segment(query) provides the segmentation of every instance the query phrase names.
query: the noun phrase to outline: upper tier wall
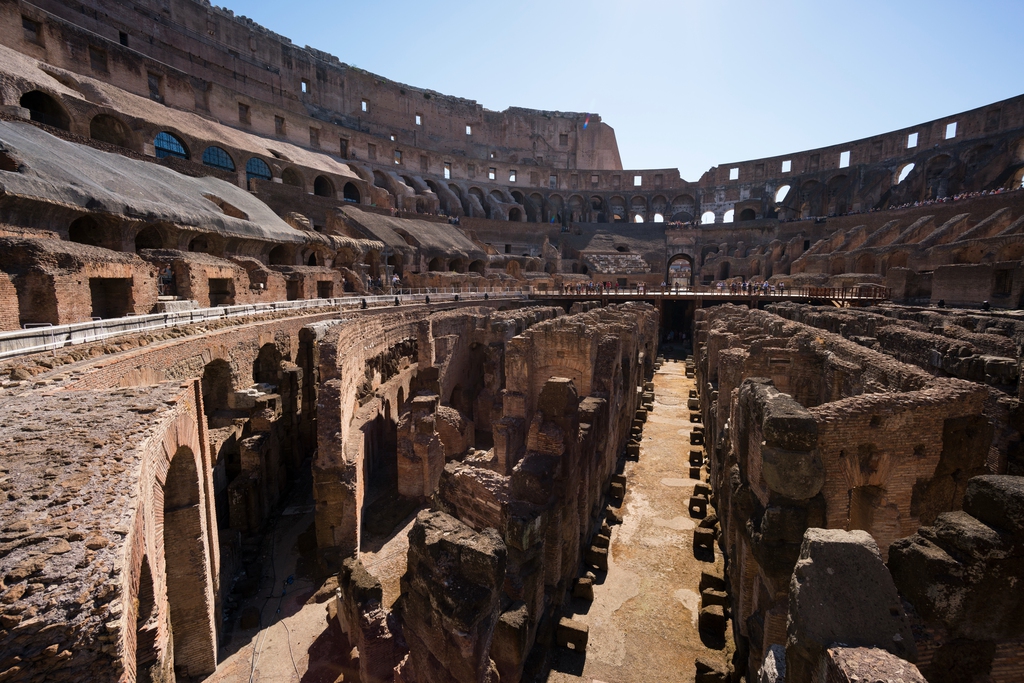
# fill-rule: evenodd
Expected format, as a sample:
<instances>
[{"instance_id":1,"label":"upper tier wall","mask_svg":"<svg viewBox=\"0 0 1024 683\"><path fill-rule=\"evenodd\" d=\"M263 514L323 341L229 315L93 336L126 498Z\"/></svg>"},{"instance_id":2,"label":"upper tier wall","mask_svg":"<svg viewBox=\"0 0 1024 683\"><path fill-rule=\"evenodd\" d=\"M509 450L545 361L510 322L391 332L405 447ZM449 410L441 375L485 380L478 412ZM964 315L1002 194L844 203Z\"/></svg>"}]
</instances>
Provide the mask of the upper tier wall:
<instances>
[{"instance_id":1,"label":"upper tier wall","mask_svg":"<svg viewBox=\"0 0 1024 683\"><path fill-rule=\"evenodd\" d=\"M475 101L398 83L341 62L337 57L312 48L293 45L291 41L229 11L192 0L118 2L114 0L88 0L82 3L59 0L40 0L34 5L108 40L114 48L126 44L129 50L187 75L194 92L194 102L178 104L211 114L223 122L238 123L238 103L252 107L252 128L263 125L275 132L274 115L295 114L388 140L393 136L404 145L455 156L563 168L622 168L613 131L593 114L584 130L587 114L510 108L502 112L491 112ZM148 97L149 84L144 71L125 88ZM74 70L90 67L88 53L80 55L83 65L60 64ZM276 113L257 116L257 104L270 105ZM295 134L306 134L304 125Z\"/></svg>"}]
</instances>

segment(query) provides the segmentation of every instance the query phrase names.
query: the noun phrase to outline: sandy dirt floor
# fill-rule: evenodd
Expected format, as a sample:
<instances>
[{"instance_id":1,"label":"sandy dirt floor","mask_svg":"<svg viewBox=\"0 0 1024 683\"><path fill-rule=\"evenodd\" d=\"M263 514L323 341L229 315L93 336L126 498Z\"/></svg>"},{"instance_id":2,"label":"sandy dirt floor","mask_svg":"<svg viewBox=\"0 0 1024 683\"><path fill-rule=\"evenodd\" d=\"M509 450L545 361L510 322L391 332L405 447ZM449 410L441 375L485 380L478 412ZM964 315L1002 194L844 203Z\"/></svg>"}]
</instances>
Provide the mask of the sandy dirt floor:
<instances>
[{"instance_id":1,"label":"sandy dirt floor","mask_svg":"<svg viewBox=\"0 0 1024 683\"><path fill-rule=\"evenodd\" d=\"M687 401L695 380L685 378L685 362L668 358L654 377L655 407L645 424L639 460L626 462L627 492L622 508L623 524L613 527L607 574L597 576L594 602L572 601L574 618L589 625L589 641L584 658L564 650L556 659L556 670L547 677L548 682L588 680L610 683L685 682L695 679L694 658L700 652L724 658L724 653L704 647L697 629L700 600L698 589L701 571L711 565L695 558L692 544L693 530L699 521L689 516L688 505L695 481L689 478L689 437L692 427ZM716 552L716 563L720 568L723 558Z\"/></svg>"}]
</instances>

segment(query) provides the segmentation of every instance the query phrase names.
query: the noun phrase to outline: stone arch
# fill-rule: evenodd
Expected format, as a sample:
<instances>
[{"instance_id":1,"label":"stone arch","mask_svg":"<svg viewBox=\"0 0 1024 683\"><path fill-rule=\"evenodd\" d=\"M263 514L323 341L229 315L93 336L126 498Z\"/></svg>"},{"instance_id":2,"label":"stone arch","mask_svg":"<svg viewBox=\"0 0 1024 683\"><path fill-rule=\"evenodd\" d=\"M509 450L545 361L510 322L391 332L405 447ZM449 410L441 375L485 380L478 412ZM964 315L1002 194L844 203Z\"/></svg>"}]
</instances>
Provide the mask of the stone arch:
<instances>
[{"instance_id":1,"label":"stone arch","mask_svg":"<svg viewBox=\"0 0 1024 683\"><path fill-rule=\"evenodd\" d=\"M375 170L373 173L373 183L376 187L387 190L389 193L391 184L386 174L379 170Z\"/></svg>"},{"instance_id":2,"label":"stone arch","mask_svg":"<svg viewBox=\"0 0 1024 683\"><path fill-rule=\"evenodd\" d=\"M826 184L827 190L827 200L828 204L826 213L830 215L837 214L841 215L846 213L848 209L845 193L849 180L847 174L839 174L829 179Z\"/></svg>"},{"instance_id":3,"label":"stone arch","mask_svg":"<svg viewBox=\"0 0 1024 683\"><path fill-rule=\"evenodd\" d=\"M829 267L829 274L834 276L837 275L841 275L846 273L845 257L839 257L831 260Z\"/></svg>"},{"instance_id":4,"label":"stone arch","mask_svg":"<svg viewBox=\"0 0 1024 683\"><path fill-rule=\"evenodd\" d=\"M159 623L156 605L156 590L148 555L143 555L138 575L139 579L134 602L136 615L135 662L135 683L151 683L160 677L160 650L157 644Z\"/></svg>"},{"instance_id":5,"label":"stone arch","mask_svg":"<svg viewBox=\"0 0 1024 683\"><path fill-rule=\"evenodd\" d=\"M284 360L281 352L277 345L273 343L267 343L262 346L256 358L253 363L253 381L257 384L268 384L276 387L279 383L280 363Z\"/></svg>"},{"instance_id":6,"label":"stone arch","mask_svg":"<svg viewBox=\"0 0 1024 683\"><path fill-rule=\"evenodd\" d=\"M947 154L939 154L929 159L925 165L925 179L923 199L934 199L948 196L949 171L953 165L952 157Z\"/></svg>"},{"instance_id":7,"label":"stone arch","mask_svg":"<svg viewBox=\"0 0 1024 683\"><path fill-rule=\"evenodd\" d=\"M268 261L270 265L294 265L294 255L291 248L285 245L277 245L268 253Z\"/></svg>"},{"instance_id":8,"label":"stone arch","mask_svg":"<svg viewBox=\"0 0 1024 683\"><path fill-rule=\"evenodd\" d=\"M1019 261L1024 255L1024 242L1015 241L1010 243L1006 244L999 248L996 261Z\"/></svg>"},{"instance_id":9,"label":"stone arch","mask_svg":"<svg viewBox=\"0 0 1024 683\"><path fill-rule=\"evenodd\" d=\"M483 191L477 187L471 187L468 191L469 197L475 197L481 206L484 213L484 217L490 218L490 210ZM470 202L470 208L472 208L472 204ZM472 211L469 215L474 215Z\"/></svg>"},{"instance_id":10,"label":"stone arch","mask_svg":"<svg viewBox=\"0 0 1024 683\"><path fill-rule=\"evenodd\" d=\"M317 196L332 198L335 196L335 191L334 186L330 179L323 175L318 175L314 181L314 194Z\"/></svg>"},{"instance_id":11,"label":"stone arch","mask_svg":"<svg viewBox=\"0 0 1024 683\"><path fill-rule=\"evenodd\" d=\"M482 260L477 259L471 262L468 269L470 272L474 272L482 275L485 274L486 267L486 263Z\"/></svg>"},{"instance_id":12,"label":"stone arch","mask_svg":"<svg viewBox=\"0 0 1024 683\"><path fill-rule=\"evenodd\" d=\"M630 222L643 222L647 220L648 206L647 199L642 196L634 196L630 202L630 214L631 218ZM641 220L636 220L637 216L641 218Z\"/></svg>"},{"instance_id":13,"label":"stone arch","mask_svg":"<svg viewBox=\"0 0 1024 683\"><path fill-rule=\"evenodd\" d=\"M97 114L90 122L90 138L102 142L125 148L132 148L132 135L130 129L120 118L107 114Z\"/></svg>"},{"instance_id":14,"label":"stone arch","mask_svg":"<svg viewBox=\"0 0 1024 683\"><path fill-rule=\"evenodd\" d=\"M672 221L688 222L692 220L696 212L696 203L694 197L688 194L682 194L673 198L668 212Z\"/></svg>"},{"instance_id":15,"label":"stone arch","mask_svg":"<svg viewBox=\"0 0 1024 683\"><path fill-rule=\"evenodd\" d=\"M802 184L800 189L801 211L801 217L805 218L822 215L821 189L822 185L819 181L811 179Z\"/></svg>"},{"instance_id":16,"label":"stone arch","mask_svg":"<svg viewBox=\"0 0 1024 683\"><path fill-rule=\"evenodd\" d=\"M573 222L582 222L584 219L584 200L582 196L578 194L569 195L568 202L569 220Z\"/></svg>"},{"instance_id":17,"label":"stone arch","mask_svg":"<svg viewBox=\"0 0 1024 683\"><path fill-rule=\"evenodd\" d=\"M671 257L667 263L665 280L668 285L686 286L689 287L693 285L693 257L684 253L680 253Z\"/></svg>"},{"instance_id":18,"label":"stone arch","mask_svg":"<svg viewBox=\"0 0 1024 683\"><path fill-rule=\"evenodd\" d=\"M154 148L156 158L161 159L171 157L186 160L190 159L190 153L187 146L183 140L175 134L168 131L159 131L154 138Z\"/></svg>"},{"instance_id":19,"label":"stone arch","mask_svg":"<svg viewBox=\"0 0 1024 683\"><path fill-rule=\"evenodd\" d=\"M512 222L522 222L524 218L522 210L518 207L513 207L509 209L508 220Z\"/></svg>"},{"instance_id":20,"label":"stone arch","mask_svg":"<svg viewBox=\"0 0 1024 683\"><path fill-rule=\"evenodd\" d=\"M135 236L134 240L136 253L146 249L161 249L166 248L168 240L162 228L158 225L150 224L142 227Z\"/></svg>"},{"instance_id":21,"label":"stone arch","mask_svg":"<svg viewBox=\"0 0 1024 683\"><path fill-rule=\"evenodd\" d=\"M361 203L361 194L357 185L352 182L347 182L343 188L343 197L345 201L356 203Z\"/></svg>"},{"instance_id":22,"label":"stone arch","mask_svg":"<svg viewBox=\"0 0 1024 683\"><path fill-rule=\"evenodd\" d=\"M537 223L544 222L544 203L543 196L539 193L531 193L524 204L526 211L528 221Z\"/></svg>"},{"instance_id":23,"label":"stone arch","mask_svg":"<svg viewBox=\"0 0 1024 683\"><path fill-rule=\"evenodd\" d=\"M284 169L281 175L282 182L283 184L304 189L304 181L299 171L292 167L289 167Z\"/></svg>"},{"instance_id":24,"label":"stone arch","mask_svg":"<svg viewBox=\"0 0 1024 683\"><path fill-rule=\"evenodd\" d=\"M272 181L272 174L269 165L262 159L258 157L251 157L246 164L246 176L247 184L251 186L251 180Z\"/></svg>"},{"instance_id":25,"label":"stone arch","mask_svg":"<svg viewBox=\"0 0 1024 683\"><path fill-rule=\"evenodd\" d=\"M719 264L718 271L718 280L725 280L730 277L731 269L731 265L728 260L724 260Z\"/></svg>"},{"instance_id":26,"label":"stone arch","mask_svg":"<svg viewBox=\"0 0 1024 683\"><path fill-rule=\"evenodd\" d=\"M204 151L202 157L202 163L207 166L220 169L226 172L234 172L236 169L234 161L230 154L225 150L218 146L209 146Z\"/></svg>"},{"instance_id":27,"label":"stone arch","mask_svg":"<svg viewBox=\"0 0 1024 683\"><path fill-rule=\"evenodd\" d=\"M19 101L20 106L30 111L30 120L70 132L70 118L65 109L55 97L38 90L33 90L22 95Z\"/></svg>"},{"instance_id":28,"label":"stone arch","mask_svg":"<svg viewBox=\"0 0 1024 683\"><path fill-rule=\"evenodd\" d=\"M449 261L448 268L449 272L465 273L466 271L465 261L461 258L454 258Z\"/></svg>"},{"instance_id":29,"label":"stone arch","mask_svg":"<svg viewBox=\"0 0 1024 683\"><path fill-rule=\"evenodd\" d=\"M629 221L625 198L619 195L614 195L609 200L610 222L624 223Z\"/></svg>"},{"instance_id":30,"label":"stone arch","mask_svg":"<svg viewBox=\"0 0 1024 683\"><path fill-rule=\"evenodd\" d=\"M225 360L217 358L207 363L204 369L201 381L201 388L203 399L204 412L209 420L217 412L229 409L229 398L234 390L234 374L229 363Z\"/></svg>"},{"instance_id":31,"label":"stone arch","mask_svg":"<svg viewBox=\"0 0 1024 683\"><path fill-rule=\"evenodd\" d=\"M443 272L445 269L445 259L440 257L436 257L429 260L427 268L431 272Z\"/></svg>"},{"instance_id":32,"label":"stone arch","mask_svg":"<svg viewBox=\"0 0 1024 683\"><path fill-rule=\"evenodd\" d=\"M590 198L589 203L591 214L591 222L603 223L606 222L605 207L603 198L599 195L592 195Z\"/></svg>"},{"instance_id":33,"label":"stone arch","mask_svg":"<svg viewBox=\"0 0 1024 683\"><path fill-rule=\"evenodd\" d=\"M180 677L186 678L212 673L216 665L216 648L211 627L213 608L207 588L210 584L208 552L205 541L200 472L196 455L188 446L180 446L172 457L163 486L163 546L167 596L173 645L175 674Z\"/></svg>"},{"instance_id":34,"label":"stone arch","mask_svg":"<svg viewBox=\"0 0 1024 683\"><path fill-rule=\"evenodd\" d=\"M703 226L703 224L712 224L716 221L716 216L714 212L709 210L703 213L700 218L700 222Z\"/></svg>"},{"instance_id":35,"label":"stone arch","mask_svg":"<svg viewBox=\"0 0 1024 683\"><path fill-rule=\"evenodd\" d=\"M119 231L116 225L107 220L90 215L86 215L78 218L69 225L68 232L68 239L72 242L114 250L120 250L121 242Z\"/></svg>"},{"instance_id":36,"label":"stone arch","mask_svg":"<svg viewBox=\"0 0 1024 683\"><path fill-rule=\"evenodd\" d=\"M857 257L855 269L857 273L874 274L876 267L876 263L875 254L868 252Z\"/></svg>"},{"instance_id":37,"label":"stone arch","mask_svg":"<svg viewBox=\"0 0 1024 683\"><path fill-rule=\"evenodd\" d=\"M740 213L738 220L741 221L748 221L756 219L756 211L752 208L744 208Z\"/></svg>"},{"instance_id":38,"label":"stone arch","mask_svg":"<svg viewBox=\"0 0 1024 683\"><path fill-rule=\"evenodd\" d=\"M559 194L555 193L548 196L547 203L548 208L547 217L548 222L553 223L564 223L564 202L563 197Z\"/></svg>"}]
</instances>

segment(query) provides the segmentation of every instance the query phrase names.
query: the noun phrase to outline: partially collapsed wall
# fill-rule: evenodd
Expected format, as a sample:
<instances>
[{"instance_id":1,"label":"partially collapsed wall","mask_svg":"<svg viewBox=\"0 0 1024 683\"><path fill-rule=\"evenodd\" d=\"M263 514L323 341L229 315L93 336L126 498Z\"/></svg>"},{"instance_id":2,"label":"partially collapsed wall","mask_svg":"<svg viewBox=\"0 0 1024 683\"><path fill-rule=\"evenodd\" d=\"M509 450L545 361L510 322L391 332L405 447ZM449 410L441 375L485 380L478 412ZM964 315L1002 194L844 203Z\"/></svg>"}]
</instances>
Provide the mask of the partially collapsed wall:
<instances>
[{"instance_id":1,"label":"partially collapsed wall","mask_svg":"<svg viewBox=\"0 0 1024 683\"><path fill-rule=\"evenodd\" d=\"M888 561L903 602L892 609L908 614L921 647L923 671L930 681L974 679L945 677L944 668L929 662L934 652L942 662L964 647L963 638L976 638L985 651L981 669L993 671L993 680L1015 680L1021 646L1019 617L1005 617L1003 610L972 610L977 627L971 636L949 627L962 607L951 593L979 594L978 584L1019 581L1024 575L1013 537L1016 521L1005 516L984 520L1006 531L987 530L961 517L972 499L998 498L984 509L1017 509L1021 504L1019 478L1007 477L996 495L980 484L985 475L1003 475L1021 437L1008 416L1017 412L1016 386L984 371L970 381L954 378L929 361L925 342L907 353L923 367L906 364L881 351L895 351L895 335L908 332L883 315L789 305L774 308L789 320L768 312L725 306L697 312L697 371L702 417L706 429L712 499L722 524L720 544L727 557L732 617L739 650L738 670L754 675L787 644L787 681L806 681L826 661L830 647L839 644L879 647L915 662L918 648L902 649L879 637L821 636L815 650L800 627L800 616L794 596L811 535L822 529L866 532L881 561ZM956 331L946 336L920 331L921 338L939 349ZM1003 343L976 333L971 349L991 348ZM959 542L945 541L962 550L938 550L931 540L955 537L960 528ZM825 555L836 552L845 539L837 537L821 546ZM847 590L866 580L863 573L851 572ZM934 563L948 556L944 574ZM841 330L847 339L821 328ZM884 571L882 585L894 583ZM816 327L792 320L812 321Z\"/></svg>"},{"instance_id":2,"label":"partially collapsed wall","mask_svg":"<svg viewBox=\"0 0 1024 683\"><path fill-rule=\"evenodd\" d=\"M436 333L418 337L434 341L433 361L419 344L420 367L414 385L422 387L400 420L398 487L429 502L434 511L421 511L412 528L407 569L393 613L368 620L368 615L382 609L378 600L360 599L361 564L350 559L342 564L341 598L335 611L351 643L371 649L382 638L379 626L368 636L366 623L390 624L385 640L396 630L408 646L389 649L402 681L425 683L446 681L519 680L534 642L549 642L566 596L582 565L582 552L599 526L607 489L629 434L645 376L651 371L657 336L657 313L647 305L623 305L540 321L512 337L513 320L476 321L459 343L440 344L438 331L451 326L454 316L425 321ZM439 401L432 389L445 385L444 368L475 362L472 351L487 341L491 353L479 392ZM469 417L453 406L461 402L464 407L488 404L489 418L477 410L474 429L454 430L457 416ZM380 665L360 656L362 680L390 680ZM492 432L494 446L485 450L472 446L464 434ZM470 353L464 362L456 357L460 346ZM443 364L437 353L448 348Z\"/></svg>"}]
</instances>

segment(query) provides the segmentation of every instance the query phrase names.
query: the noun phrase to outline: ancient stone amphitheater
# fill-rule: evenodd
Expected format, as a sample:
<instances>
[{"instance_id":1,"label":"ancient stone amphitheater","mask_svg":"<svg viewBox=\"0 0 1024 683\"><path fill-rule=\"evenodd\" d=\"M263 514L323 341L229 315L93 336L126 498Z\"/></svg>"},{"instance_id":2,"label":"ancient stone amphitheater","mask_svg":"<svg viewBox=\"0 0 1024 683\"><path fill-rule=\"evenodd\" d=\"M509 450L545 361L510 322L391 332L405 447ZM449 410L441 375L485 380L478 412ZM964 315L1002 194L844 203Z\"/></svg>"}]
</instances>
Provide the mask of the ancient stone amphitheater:
<instances>
[{"instance_id":1,"label":"ancient stone amphitheater","mask_svg":"<svg viewBox=\"0 0 1024 683\"><path fill-rule=\"evenodd\" d=\"M690 182L673 169L622 169L613 129L592 113L485 109L476 102L389 81L199 0L0 0L0 681L346 681L414 683L552 681L851 682L1007 683L1024 680L1024 313L1024 96L861 140L769 158L721 164Z\"/></svg>"}]
</instances>

